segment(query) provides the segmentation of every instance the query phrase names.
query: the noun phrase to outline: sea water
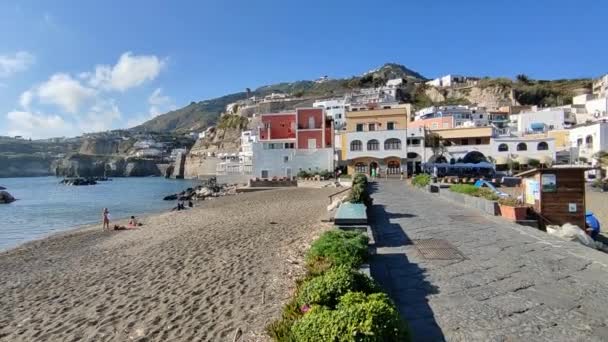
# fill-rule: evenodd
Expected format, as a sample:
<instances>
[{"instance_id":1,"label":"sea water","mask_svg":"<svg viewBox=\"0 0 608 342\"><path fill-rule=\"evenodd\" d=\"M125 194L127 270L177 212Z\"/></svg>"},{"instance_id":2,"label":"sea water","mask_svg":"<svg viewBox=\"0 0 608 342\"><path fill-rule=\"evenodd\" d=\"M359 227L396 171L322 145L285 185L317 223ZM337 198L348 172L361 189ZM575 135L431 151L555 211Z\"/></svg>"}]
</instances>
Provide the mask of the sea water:
<instances>
[{"instance_id":1,"label":"sea water","mask_svg":"<svg viewBox=\"0 0 608 342\"><path fill-rule=\"evenodd\" d=\"M0 186L6 187L8 192L19 200L9 204L0 204L0 251L4 250L30 240L40 238L55 232L64 231L77 226L95 223L99 223L101 229L102 209L108 207L112 220L167 210L175 206L175 201L163 201L164 196L180 192L194 185L195 181L183 180L174 180L155 177L137 178L115 178L111 181L101 182L91 186L68 186L59 184L61 179L54 177L38 177L34 178L0 178Z\"/></svg>"}]
</instances>

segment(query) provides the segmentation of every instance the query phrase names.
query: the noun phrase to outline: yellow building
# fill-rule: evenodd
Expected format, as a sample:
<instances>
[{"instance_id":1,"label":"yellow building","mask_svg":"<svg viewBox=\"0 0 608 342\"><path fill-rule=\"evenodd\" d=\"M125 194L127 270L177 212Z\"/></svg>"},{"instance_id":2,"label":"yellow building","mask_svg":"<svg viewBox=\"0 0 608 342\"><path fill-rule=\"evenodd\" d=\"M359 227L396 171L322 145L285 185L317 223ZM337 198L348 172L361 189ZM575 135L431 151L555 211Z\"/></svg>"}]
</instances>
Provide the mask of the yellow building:
<instances>
[{"instance_id":1,"label":"yellow building","mask_svg":"<svg viewBox=\"0 0 608 342\"><path fill-rule=\"evenodd\" d=\"M424 149L424 128L407 129L408 119L411 113L411 106L407 104L395 108L346 111L346 131L342 132L341 137L342 148L341 153L342 160L346 163L349 174L360 173L371 174L373 170L380 176L391 175L396 176L407 170L411 173L415 171L420 172Z\"/></svg>"}]
</instances>

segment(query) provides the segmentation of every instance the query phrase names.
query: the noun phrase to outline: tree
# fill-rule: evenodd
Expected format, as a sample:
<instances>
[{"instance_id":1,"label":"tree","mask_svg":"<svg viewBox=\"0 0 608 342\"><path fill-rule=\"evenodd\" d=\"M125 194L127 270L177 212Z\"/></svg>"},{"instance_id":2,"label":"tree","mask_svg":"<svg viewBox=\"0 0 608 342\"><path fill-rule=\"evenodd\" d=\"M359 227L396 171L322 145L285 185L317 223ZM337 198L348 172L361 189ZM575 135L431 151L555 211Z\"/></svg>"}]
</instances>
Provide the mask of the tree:
<instances>
[{"instance_id":1,"label":"tree","mask_svg":"<svg viewBox=\"0 0 608 342\"><path fill-rule=\"evenodd\" d=\"M444 143L444 139L438 134L434 132L428 132L425 137L425 146L431 148L433 154L434 160L436 160L444 155L447 151L446 147Z\"/></svg>"},{"instance_id":2,"label":"tree","mask_svg":"<svg viewBox=\"0 0 608 342\"><path fill-rule=\"evenodd\" d=\"M516 80L521 83L526 84L530 84L531 82L528 76L524 74L519 74L516 76Z\"/></svg>"}]
</instances>

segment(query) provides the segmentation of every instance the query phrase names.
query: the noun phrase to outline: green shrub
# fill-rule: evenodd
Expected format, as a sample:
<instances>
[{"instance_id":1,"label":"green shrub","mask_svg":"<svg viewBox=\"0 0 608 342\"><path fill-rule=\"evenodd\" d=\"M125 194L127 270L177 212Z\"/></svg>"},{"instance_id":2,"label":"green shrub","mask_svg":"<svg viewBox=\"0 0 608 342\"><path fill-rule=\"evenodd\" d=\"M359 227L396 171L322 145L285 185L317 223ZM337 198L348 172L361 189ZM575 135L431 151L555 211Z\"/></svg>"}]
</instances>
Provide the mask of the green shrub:
<instances>
[{"instance_id":1,"label":"green shrub","mask_svg":"<svg viewBox=\"0 0 608 342\"><path fill-rule=\"evenodd\" d=\"M412 185L419 187L424 187L430 184L431 180L431 175L427 174L419 174L415 176L414 176L412 180Z\"/></svg>"},{"instance_id":2,"label":"green shrub","mask_svg":"<svg viewBox=\"0 0 608 342\"><path fill-rule=\"evenodd\" d=\"M315 306L299 320L295 322L292 328L293 340L298 341L367 341L371 342L410 341L408 327L401 319L394 305L385 293L375 293L367 295L359 292L351 292L341 297L336 310L321 306Z\"/></svg>"},{"instance_id":3,"label":"green shrub","mask_svg":"<svg viewBox=\"0 0 608 342\"><path fill-rule=\"evenodd\" d=\"M516 198L510 197L506 197L508 198L502 198L498 200L498 203L501 205L515 207L523 206L522 205Z\"/></svg>"},{"instance_id":4,"label":"green shrub","mask_svg":"<svg viewBox=\"0 0 608 342\"><path fill-rule=\"evenodd\" d=\"M355 174L352 181L354 187L355 184L360 184L367 185L367 179L366 175L360 173L356 173L358 174Z\"/></svg>"},{"instance_id":5,"label":"green shrub","mask_svg":"<svg viewBox=\"0 0 608 342\"><path fill-rule=\"evenodd\" d=\"M300 178L309 178L310 176L310 175L307 171L303 170L301 170L297 173L297 177Z\"/></svg>"},{"instance_id":6,"label":"green shrub","mask_svg":"<svg viewBox=\"0 0 608 342\"><path fill-rule=\"evenodd\" d=\"M482 188L478 188L478 192L474 195L477 197L481 197L491 201L495 201L499 199L499 196L494 191L489 188L485 187L480 187Z\"/></svg>"},{"instance_id":7,"label":"green shrub","mask_svg":"<svg viewBox=\"0 0 608 342\"><path fill-rule=\"evenodd\" d=\"M323 170L319 172L319 174L323 179L327 179L331 177L331 173L327 170Z\"/></svg>"},{"instance_id":8,"label":"green shrub","mask_svg":"<svg viewBox=\"0 0 608 342\"><path fill-rule=\"evenodd\" d=\"M297 304L295 298L294 298L284 306L283 309L281 318L277 320L272 322L266 327L266 331L271 338L276 341L288 342L289 341L294 341L292 334L292 327L294 323L297 319L301 318L303 314Z\"/></svg>"},{"instance_id":9,"label":"green shrub","mask_svg":"<svg viewBox=\"0 0 608 342\"><path fill-rule=\"evenodd\" d=\"M451 191L468 195L475 197L479 197L484 198L488 200L495 201L499 199L499 197L494 191L489 188L485 187L475 187L474 185L466 184L455 184L450 187L450 191Z\"/></svg>"},{"instance_id":10,"label":"green shrub","mask_svg":"<svg viewBox=\"0 0 608 342\"><path fill-rule=\"evenodd\" d=\"M347 201L353 203L362 203L369 207L373 204L373 200L367 191L367 183L362 181L354 181L349 196L347 197Z\"/></svg>"},{"instance_id":11,"label":"green shrub","mask_svg":"<svg viewBox=\"0 0 608 342\"><path fill-rule=\"evenodd\" d=\"M302 284L298 291L296 302L299 307L305 306L320 305L333 308L337 305L339 298L349 292L354 292L373 293L381 291L378 285L369 277L347 266L338 266L331 268L321 275L312 278Z\"/></svg>"},{"instance_id":12,"label":"green shrub","mask_svg":"<svg viewBox=\"0 0 608 342\"><path fill-rule=\"evenodd\" d=\"M312 245L306 256L306 262L310 272L314 274L319 273L332 266L345 266L353 268L358 267L367 260L368 252L368 238L364 235L357 232L337 230L333 230L323 233Z\"/></svg>"}]
</instances>

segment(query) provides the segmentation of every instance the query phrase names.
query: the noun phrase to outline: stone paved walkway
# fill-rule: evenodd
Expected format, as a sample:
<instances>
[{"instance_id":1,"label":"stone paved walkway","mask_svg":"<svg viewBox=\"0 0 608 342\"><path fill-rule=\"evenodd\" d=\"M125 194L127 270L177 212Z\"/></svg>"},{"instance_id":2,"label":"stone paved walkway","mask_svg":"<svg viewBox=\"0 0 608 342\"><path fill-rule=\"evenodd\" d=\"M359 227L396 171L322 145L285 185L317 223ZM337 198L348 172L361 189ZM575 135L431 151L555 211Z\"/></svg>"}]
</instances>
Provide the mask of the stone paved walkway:
<instances>
[{"instance_id":1,"label":"stone paved walkway","mask_svg":"<svg viewBox=\"0 0 608 342\"><path fill-rule=\"evenodd\" d=\"M562 241L532 228L516 225L498 218L482 215L477 212L431 194L414 189L398 181L385 180L370 184L374 189L374 205L369 211L375 242L376 253L371 260L371 274L383 285L396 302L403 317L408 320L416 341L608 341L608 255L571 242ZM416 242L426 239L443 239L455 246L465 258L460 260L427 260L419 253Z\"/></svg>"}]
</instances>

